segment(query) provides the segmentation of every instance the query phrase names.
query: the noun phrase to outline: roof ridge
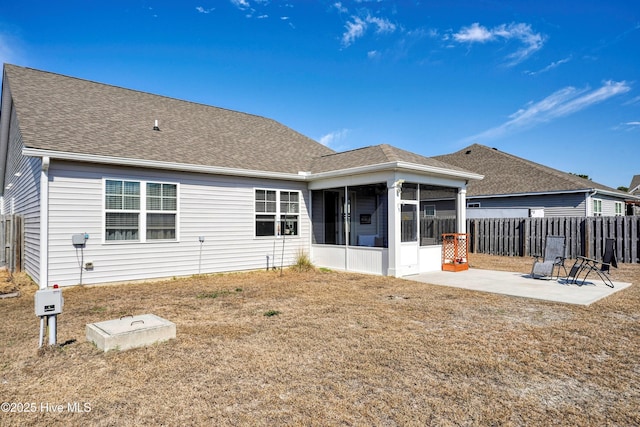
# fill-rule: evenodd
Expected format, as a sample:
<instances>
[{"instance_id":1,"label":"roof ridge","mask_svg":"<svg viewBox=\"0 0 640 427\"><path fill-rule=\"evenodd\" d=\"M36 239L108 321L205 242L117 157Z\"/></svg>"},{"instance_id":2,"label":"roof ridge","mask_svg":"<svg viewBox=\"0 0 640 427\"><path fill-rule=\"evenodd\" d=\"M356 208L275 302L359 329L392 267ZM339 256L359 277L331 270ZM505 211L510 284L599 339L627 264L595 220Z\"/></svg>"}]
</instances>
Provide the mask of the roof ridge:
<instances>
[{"instance_id":1,"label":"roof ridge","mask_svg":"<svg viewBox=\"0 0 640 427\"><path fill-rule=\"evenodd\" d=\"M326 154L319 156L319 158L324 158L332 156L341 155L359 151L375 148L380 146L378 145L372 145L368 146L360 147L344 151L337 152Z\"/></svg>"}]
</instances>

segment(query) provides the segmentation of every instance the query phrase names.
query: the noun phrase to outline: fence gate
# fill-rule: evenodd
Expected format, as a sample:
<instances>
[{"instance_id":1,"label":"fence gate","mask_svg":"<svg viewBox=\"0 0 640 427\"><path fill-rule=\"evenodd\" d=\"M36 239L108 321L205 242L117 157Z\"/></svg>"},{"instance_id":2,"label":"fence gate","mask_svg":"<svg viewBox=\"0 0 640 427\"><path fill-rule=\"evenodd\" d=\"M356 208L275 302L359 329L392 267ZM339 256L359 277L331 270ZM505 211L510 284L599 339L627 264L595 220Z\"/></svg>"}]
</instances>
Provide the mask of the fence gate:
<instances>
[{"instance_id":1,"label":"fence gate","mask_svg":"<svg viewBox=\"0 0 640 427\"><path fill-rule=\"evenodd\" d=\"M0 266L6 267L10 271L16 273L22 271L22 254L23 240L22 217L17 215L0 215L0 244L3 249L0 254Z\"/></svg>"}]
</instances>

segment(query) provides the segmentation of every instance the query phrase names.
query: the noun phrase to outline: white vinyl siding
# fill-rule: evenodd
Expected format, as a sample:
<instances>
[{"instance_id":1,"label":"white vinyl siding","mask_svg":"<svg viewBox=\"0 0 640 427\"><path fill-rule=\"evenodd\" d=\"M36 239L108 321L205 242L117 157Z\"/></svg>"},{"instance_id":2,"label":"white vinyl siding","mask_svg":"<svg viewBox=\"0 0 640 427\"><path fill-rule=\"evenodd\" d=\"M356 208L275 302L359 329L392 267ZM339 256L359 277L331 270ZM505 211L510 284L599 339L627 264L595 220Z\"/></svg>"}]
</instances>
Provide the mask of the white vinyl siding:
<instances>
[{"instance_id":1,"label":"white vinyl siding","mask_svg":"<svg viewBox=\"0 0 640 427\"><path fill-rule=\"evenodd\" d=\"M5 186L2 199L3 204L2 208L3 214L15 214L21 216L24 233L24 240L22 250L22 267L36 283L39 283L40 271L40 178L42 162L40 158L34 158L22 156L22 136L19 130L15 110L7 108L3 113L3 117L10 118L8 147L4 182Z\"/></svg>"},{"instance_id":2,"label":"white vinyl siding","mask_svg":"<svg viewBox=\"0 0 640 427\"><path fill-rule=\"evenodd\" d=\"M585 193L570 193L568 194L544 195L538 195L515 197L503 197L479 198L467 197L467 205L474 203L480 203L482 208L544 208L545 217L586 216Z\"/></svg>"},{"instance_id":3,"label":"white vinyl siding","mask_svg":"<svg viewBox=\"0 0 640 427\"><path fill-rule=\"evenodd\" d=\"M270 261L287 266L294 262L298 249L308 250L310 227L307 211L306 184L302 182L274 181L227 176L158 171L154 170L83 165L69 162L52 162L50 169L50 234L49 272L50 282L65 285L77 284L79 280L78 256L82 255L71 243L71 235L78 233L88 233L90 237L83 251L84 261L93 263L93 269L83 271L83 284L128 281L244 270L263 269L266 265L266 255L270 254ZM178 185L177 209L179 213L176 226L179 239L174 241L158 240L153 243L133 242L118 244L103 241L104 225L104 177L131 181L174 183ZM271 238L256 239L254 234L255 208L255 188L298 192L300 196L299 231L300 238L293 239ZM205 237L200 245L199 236Z\"/></svg>"},{"instance_id":4,"label":"white vinyl siding","mask_svg":"<svg viewBox=\"0 0 640 427\"><path fill-rule=\"evenodd\" d=\"M615 198L608 195L597 194L597 198L601 201L601 216L609 217L612 216L621 216L625 215L625 205L623 201L618 198Z\"/></svg>"}]
</instances>

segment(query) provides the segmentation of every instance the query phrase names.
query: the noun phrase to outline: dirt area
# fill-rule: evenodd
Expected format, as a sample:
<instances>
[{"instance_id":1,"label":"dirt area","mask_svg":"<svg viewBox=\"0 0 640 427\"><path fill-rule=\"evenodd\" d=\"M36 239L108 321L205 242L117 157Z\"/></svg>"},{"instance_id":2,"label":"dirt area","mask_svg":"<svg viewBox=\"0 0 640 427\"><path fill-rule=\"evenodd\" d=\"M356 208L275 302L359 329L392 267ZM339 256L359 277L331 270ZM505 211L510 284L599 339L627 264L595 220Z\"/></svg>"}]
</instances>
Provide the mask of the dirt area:
<instances>
[{"instance_id":1,"label":"dirt area","mask_svg":"<svg viewBox=\"0 0 640 427\"><path fill-rule=\"evenodd\" d=\"M2 404L1 426L49 425L220 425L224 426L265 425L434 425L438 426L485 425L640 425L640 265L622 265L613 274L614 279L635 284L587 307L469 291L392 278L314 270L310 272L257 272L202 276L158 282L64 289L64 313L58 316L58 346L38 351L39 322L34 313L34 286L20 284L20 297L0 299L0 392ZM135 350L102 352L85 340L85 325L126 315L152 313L177 323L177 339ZM531 269L531 259L472 255L471 267L527 273Z\"/></svg>"}]
</instances>

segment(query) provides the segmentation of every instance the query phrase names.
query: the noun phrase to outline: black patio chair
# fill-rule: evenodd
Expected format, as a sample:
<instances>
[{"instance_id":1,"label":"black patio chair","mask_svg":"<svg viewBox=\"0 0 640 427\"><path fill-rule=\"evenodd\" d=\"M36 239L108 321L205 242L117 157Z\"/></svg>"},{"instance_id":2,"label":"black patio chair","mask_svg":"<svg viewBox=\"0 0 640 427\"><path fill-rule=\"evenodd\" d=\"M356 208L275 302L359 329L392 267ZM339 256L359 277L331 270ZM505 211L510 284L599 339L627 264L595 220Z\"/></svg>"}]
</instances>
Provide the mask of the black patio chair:
<instances>
[{"instance_id":1,"label":"black patio chair","mask_svg":"<svg viewBox=\"0 0 640 427\"><path fill-rule=\"evenodd\" d=\"M565 237L548 235L546 238L544 256L540 255L533 255L535 259L532 268L531 274L532 278L548 278L553 279L553 272L557 267L557 274L556 278L560 278L560 268L564 269L565 276L568 273L564 264L565 260Z\"/></svg>"},{"instance_id":2,"label":"black patio chair","mask_svg":"<svg viewBox=\"0 0 640 427\"><path fill-rule=\"evenodd\" d=\"M601 261L580 256L579 255L566 278L567 282L577 284L580 275L584 272L586 272L582 280L582 284L584 285L588 276L591 272L595 272L607 286L613 288L614 286L613 282L610 276L610 267L618 268L615 249L615 239L605 239L605 246Z\"/></svg>"}]
</instances>

